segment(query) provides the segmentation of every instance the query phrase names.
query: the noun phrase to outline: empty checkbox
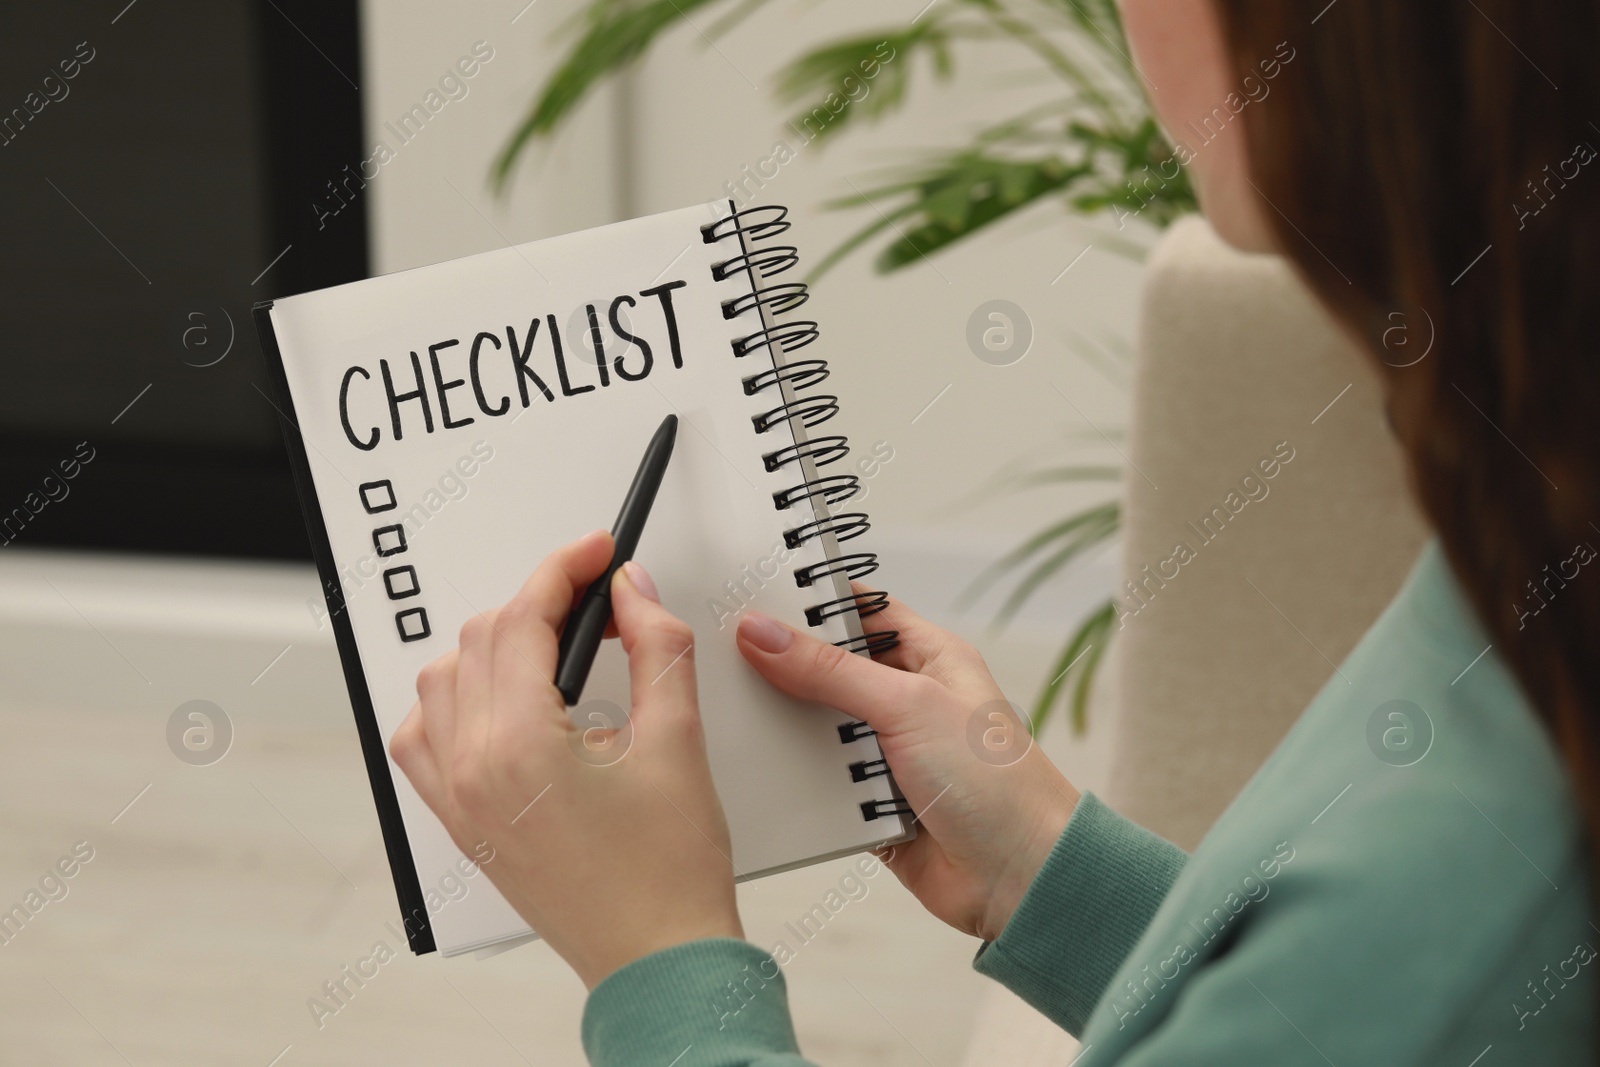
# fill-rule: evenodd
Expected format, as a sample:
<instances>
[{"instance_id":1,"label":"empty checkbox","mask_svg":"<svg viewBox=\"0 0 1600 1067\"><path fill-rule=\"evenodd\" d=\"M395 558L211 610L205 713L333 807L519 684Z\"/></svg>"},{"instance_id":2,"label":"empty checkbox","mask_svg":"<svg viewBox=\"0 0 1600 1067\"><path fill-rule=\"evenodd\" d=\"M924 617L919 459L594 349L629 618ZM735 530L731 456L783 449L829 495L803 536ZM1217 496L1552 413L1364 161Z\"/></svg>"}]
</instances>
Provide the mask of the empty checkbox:
<instances>
[{"instance_id":1,"label":"empty checkbox","mask_svg":"<svg viewBox=\"0 0 1600 1067\"><path fill-rule=\"evenodd\" d=\"M360 484L359 490L364 508L368 513L375 514L394 509L397 505L391 481L386 480Z\"/></svg>"},{"instance_id":2,"label":"empty checkbox","mask_svg":"<svg viewBox=\"0 0 1600 1067\"><path fill-rule=\"evenodd\" d=\"M402 599L416 595L421 590L414 566L407 565L388 569L382 573L389 599Z\"/></svg>"},{"instance_id":3,"label":"empty checkbox","mask_svg":"<svg viewBox=\"0 0 1600 1067\"><path fill-rule=\"evenodd\" d=\"M425 608L417 607L398 612L394 617L401 640L407 642L422 640L432 635Z\"/></svg>"},{"instance_id":4,"label":"empty checkbox","mask_svg":"<svg viewBox=\"0 0 1600 1067\"><path fill-rule=\"evenodd\" d=\"M404 527L399 524L374 529L373 534L373 541L376 552L381 557L391 556L406 551L407 545Z\"/></svg>"}]
</instances>

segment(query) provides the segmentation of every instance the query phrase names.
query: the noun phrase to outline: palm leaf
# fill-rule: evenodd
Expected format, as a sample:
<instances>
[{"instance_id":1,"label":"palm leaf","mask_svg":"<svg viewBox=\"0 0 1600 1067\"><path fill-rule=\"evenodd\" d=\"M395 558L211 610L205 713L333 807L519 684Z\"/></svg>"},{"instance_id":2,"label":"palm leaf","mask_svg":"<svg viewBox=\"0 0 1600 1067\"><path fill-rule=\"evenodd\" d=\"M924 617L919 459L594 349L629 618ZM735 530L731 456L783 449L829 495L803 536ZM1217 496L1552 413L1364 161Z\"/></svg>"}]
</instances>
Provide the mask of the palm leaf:
<instances>
[{"instance_id":1,"label":"palm leaf","mask_svg":"<svg viewBox=\"0 0 1600 1067\"><path fill-rule=\"evenodd\" d=\"M897 182L830 203L830 207L867 205L881 215L827 256L811 273L817 278L850 251L892 224L897 237L881 252L875 264L885 273L919 260L1051 194L1063 190L1089 172L1088 164L1073 164L1053 156L1030 160L1013 160L989 154L974 147L907 173ZM905 199L885 213L875 201L882 196L898 194ZM910 219L909 227L890 223L890 219Z\"/></svg>"},{"instance_id":2,"label":"palm leaf","mask_svg":"<svg viewBox=\"0 0 1600 1067\"><path fill-rule=\"evenodd\" d=\"M688 19L692 11L724 2L720 0L595 0L585 11L583 21L588 28L544 84L527 113L493 163L490 176L496 189L503 189L523 148L534 138L550 135L573 111L595 85L640 58L663 32Z\"/></svg>"},{"instance_id":3,"label":"palm leaf","mask_svg":"<svg viewBox=\"0 0 1600 1067\"><path fill-rule=\"evenodd\" d=\"M1038 563L1019 580L1011 593L997 612L991 626L996 630L1003 629L1039 589L1065 565L1115 535L1119 522L1119 515L1114 504L1109 514L1097 516L1096 521L1085 524L1063 539L1063 543L1051 554Z\"/></svg>"},{"instance_id":4,"label":"palm leaf","mask_svg":"<svg viewBox=\"0 0 1600 1067\"><path fill-rule=\"evenodd\" d=\"M1116 616L1114 602L1109 601L1089 615L1067 641L1051 668L1050 679L1042 688L1030 713L1030 723L1033 736L1038 736L1069 680L1073 676L1070 716L1073 734L1081 737L1086 725L1087 704L1093 681L1111 635Z\"/></svg>"},{"instance_id":5,"label":"palm leaf","mask_svg":"<svg viewBox=\"0 0 1600 1067\"><path fill-rule=\"evenodd\" d=\"M733 10L722 15L706 30L706 38L711 41L718 40L761 7L768 0L741 0Z\"/></svg>"},{"instance_id":6,"label":"palm leaf","mask_svg":"<svg viewBox=\"0 0 1600 1067\"><path fill-rule=\"evenodd\" d=\"M1117 0L1049 0L1051 5L1064 9L1070 23L1082 31L1082 39L1097 49L1117 66L1131 83L1138 75L1128 51Z\"/></svg>"},{"instance_id":7,"label":"palm leaf","mask_svg":"<svg viewBox=\"0 0 1600 1067\"><path fill-rule=\"evenodd\" d=\"M943 20L932 18L904 30L891 30L832 42L803 54L779 72L775 94L791 103L810 97L819 101L812 109L790 120L791 128L817 141L844 128L854 115L875 120L902 105L910 84L913 56L920 51L930 54L934 73L943 80L953 75L953 62L949 47L951 36ZM863 96L851 97L851 84L863 87ZM827 105L830 99L844 101L836 111Z\"/></svg>"},{"instance_id":8,"label":"palm leaf","mask_svg":"<svg viewBox=\"0 0 1600 1067\"><path fill-rule=\"evenodd\" d=\"M990 22L998 32L1030 50L1051 70L1073 87L1079 99L1102 116L1113 119L1120 114L1120 108L1108 93L1105 79L1087 68L1055 44L1053 40L1026 20L1016 16L999 3L981 5Z\"/></svg>"},{"instance_id":9,"label":"palm leaf","mask_svg":"<svg viewBox=\"0 0 1600 1067\"><path fill-rule=\"evenodd\" d=\"M1107 525L1114 529L1120 515L1120 503L1111 501L1056 522L1028 538L1018 546L984 569L969 585L957 602L958 606L968 607L1001 577L1020 566L1056 542L1073 538L1086 528L1094 532Z\"/></svg>"},{"instance_id":10,"label":"palm leaf","mask_svg":"<svg viewBox=\"0 0 1600 1067\"><path fill-rule=\"evenodd\" d=\"M1095 127L1073 118L1054 137L1069 150L1022 158L1000 153L1005 145L1033 145L1041 135L1037 122L1079 107L1074 100L1059 100L979 132L969 148L897 174L892 182L828 203L829 208L869 206L879 215L832 251L814 269L810 277L817 279L844 257L892 227L896 235L874 261L878 270L886 273L917 262L1042 199L1055 195L1064 196L1075 210L1087 214L1114 209L1160 227L1198 206L1186 174L1174 164L1173 150L1151 117L1125 129L1109 123ZM878 204L887 197L895 201L887 211Z\"/></svg>"},{"instance_id":11,"label":"palm leaf","mask_svg":"<svg viewBox=\"0 0 1600 1067\"><path fill-rule=\"evenodd\" d=\"M1153 226L1164 227L1180 215L1199 209L1187 172L1177 165L1173 149L1152 118L1146 118L1131 130L1124 132L1093 128L1081 122L1070 123L1066 135L1102 164L1095 180L1083 183L1085 190L1074 195L1071 206L1082 213L1089 214L1120 207L1127 215L1140 216Z\"/></svg>"},{"instance_id":12,"label":"palm leaf","mask_svg":"<svg viewBox=\"0 0 1600 1067\"><path fill-rule=\"evenodd\" d=\"M892 230L895 232L876 258L876 269L888 273L926 258L1049 196L1059 196L1081 214L1112 210L1135 215L1158 227L1196 206L1186 175L1162 180L1152 200L1150 174L1172 166L1172 150L1156 124L1133 105L1140 85L1128 54L1115 0L1037 0L1044 11L1055 11L1070 29L1071 43L1108 62L1089 62L1001 0L961 0L906 27L833 41L802 54L779 73L777 93L782 100L821 96L822 104L791 120L814 139L834 136L856 115L875 120L903 105L917 52L931 56L935 76L948 77L954 70L951 43L956 39L1007 41L1026 49L1071 91L1064 97L980 133L968 148L908 172L902 180L829 206L871 206L878 215L825 257L811 273L818 278L842 258ZM729 0L592 0L577 21L582 31L492 165L493 184L503 190L516 161L533 139L549 136L599 82L637 60L668 30L694 13ZM710 28L713 35L725 32L767 1L738 0ZM868 90L847 106L838 107L847 76L861 78L861 63L877 61L875 79L862 79ZM1138 246L1107 239L1107 249L1138 255ZM899 200L886 210L876 202L886 195ZM883 63L881 46L894 48L894 59Z\"/></svg>"}]
</instances>

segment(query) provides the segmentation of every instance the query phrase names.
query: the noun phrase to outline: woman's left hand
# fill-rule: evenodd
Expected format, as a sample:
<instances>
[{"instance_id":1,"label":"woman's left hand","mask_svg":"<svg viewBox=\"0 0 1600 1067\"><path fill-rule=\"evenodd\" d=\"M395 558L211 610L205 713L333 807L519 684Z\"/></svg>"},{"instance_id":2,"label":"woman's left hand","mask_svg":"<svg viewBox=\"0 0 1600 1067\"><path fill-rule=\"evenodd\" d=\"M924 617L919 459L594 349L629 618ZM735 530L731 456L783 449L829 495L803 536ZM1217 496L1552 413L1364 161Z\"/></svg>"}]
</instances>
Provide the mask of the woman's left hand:
<instances>
[{"instance_id":1,"label":"woman's left hand","mask_svg":"<svg viewBox=\"0 0 1600 1067\"><path fill-rule=\"evenodd\" d=\"M391 739L390 754L465 853L480 855L486 842L494 857L482 869L522 917L564 958L591 989L612 971L656 950L703 937L743 937L735 900L728 828L711 779L697 703L692 630L658 603L652 581L636 563L618 570L612 585L613 617L631 668L631 722L614 735L575 727L553 683L560 631L581 592L607 568L614 546L608 533L599 530L549 555L507 605L467 621L458 648L429 664L418 676L419 701Z\"/></svg>"}]
</instances>

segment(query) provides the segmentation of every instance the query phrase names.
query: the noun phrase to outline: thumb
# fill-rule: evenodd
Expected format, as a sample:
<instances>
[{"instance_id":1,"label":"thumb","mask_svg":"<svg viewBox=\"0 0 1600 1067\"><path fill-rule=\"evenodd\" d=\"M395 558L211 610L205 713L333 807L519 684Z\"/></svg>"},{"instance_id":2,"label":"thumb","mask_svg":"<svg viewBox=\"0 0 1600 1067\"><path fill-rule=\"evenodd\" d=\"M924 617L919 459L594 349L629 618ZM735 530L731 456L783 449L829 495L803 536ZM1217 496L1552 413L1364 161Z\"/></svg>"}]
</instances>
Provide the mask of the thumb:
<instances>
[{"instance_id":1,"label":"thumb","mask_svg":"<svg viewBox=\"0 0 1600 1067\"><path fill-rule=\"evenodd\" d=\"M819 702L867 722L874 729L884 733L892 724L887 721L902 705L906 687L915 682L917 676L876 662L800 632L776 620L749 610L739 622L736 640L741 655L771 684L791 696Z\"/></svg>"},{"instance_id":2,"label":"thumb","mask_svg":"<svg viewBox=\"0 0 1600 1067\"><path fill-rule=\"evenodd\" d=\"M697 711L697 692L694 668L694 636L691 627L659 603L654 584L643 567L631 560L615 573L611 588L613 616L622 645L629 658L631 700L635 709L658 708Z\"/></svg>"}]
</instances>

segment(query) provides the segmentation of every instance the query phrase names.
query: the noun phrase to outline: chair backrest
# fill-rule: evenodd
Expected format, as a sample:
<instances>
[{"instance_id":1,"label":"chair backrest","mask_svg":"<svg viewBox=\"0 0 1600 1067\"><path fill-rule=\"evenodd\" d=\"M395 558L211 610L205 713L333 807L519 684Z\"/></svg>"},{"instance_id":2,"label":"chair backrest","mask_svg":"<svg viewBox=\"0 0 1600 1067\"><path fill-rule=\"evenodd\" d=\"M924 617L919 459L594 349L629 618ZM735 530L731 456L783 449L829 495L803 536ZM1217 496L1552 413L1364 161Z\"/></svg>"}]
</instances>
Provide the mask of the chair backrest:
<instances>
[{"instance_id":1,"label":"chair backrest","mask_svg":"<svg viewBox=\"0 0 1600 1067\"><path fill-rule=\"evenodd\" d=\"M1396 591L1428 534L1405 488L1400 456L1386 425L1375 374L1279 258L1236 254L1197 217L1175 224L1151 255L1146 270L1124 499L1123 564L1125 618L1110 647L1090 717L1115 729L1106 799L1122 813L1188 849L1195 846ZM1007 991L995 987L983 1005L962 1067L1029 1067L1070 1062L1079 1054L1077 1043ZM1429 325L1395 320L1389 340L1398 360L1427 350Z\"/></svg>"},{"instance_id":2,"label":"chair backrest","mask_svg":"<svg viewBox=\"0 0 1600 1067\"><path fill-rule=\"evenodd\" d=\"M1199 218L1177 223L1150 256L1141 316L1125 502L1121 605L1127 612L1112 644L1117 735L1107 799L1124 814L1187 848L1197 843L1393 595L1428 536L1407 492L1400 454L1386 423L1376 374L1280 258L1235 253ZM1397 359L1420 357L1432 341L1430 324L1394 319L1387 340Z\"/></svg>"}]
</instances>

